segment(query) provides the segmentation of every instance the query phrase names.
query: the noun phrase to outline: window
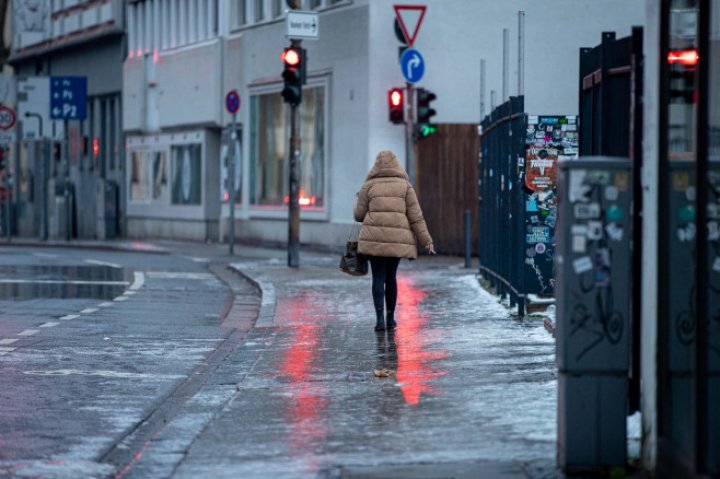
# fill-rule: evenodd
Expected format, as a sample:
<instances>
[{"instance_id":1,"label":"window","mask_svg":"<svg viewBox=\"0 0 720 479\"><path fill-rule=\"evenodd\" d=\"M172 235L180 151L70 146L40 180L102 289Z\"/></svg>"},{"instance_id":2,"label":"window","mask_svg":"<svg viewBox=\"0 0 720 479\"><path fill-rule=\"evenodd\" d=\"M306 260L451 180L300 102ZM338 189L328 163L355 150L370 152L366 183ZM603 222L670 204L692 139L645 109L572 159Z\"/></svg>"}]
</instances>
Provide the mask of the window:
<instances>
[{"instance_id":1,"label":"window","mask_svg":"<svg viewBox=\"0 0 720 479\"><path fill-rule=\"evenodd\" d=\"M153 153L153 199L164 197L168 190L167 159L165 151L158 151Z\"/></svg>"},{"instance_id":2,"label":"window","mask_svg":"<svg viewBox=\"0 0 720 479\"><path fill-rule=\"evenodd\" d=\"M136 150L131 153L130 178L130 199L134 201L141 201L149 199L150 185L150 180L148 160L148 151Z\"/></svg>"},{"instance_id":3,"label":"window","mask_svg":"<svg viewBox=\"0 0 720 479\"><path fill-rule=\"evenodd\" d=\"M201 205L202 181L201 144L191 144L189 145L177 145L171 147L172 169L172 203L184 205Z\"/></svg>"},{"instance_id":4,"label":"window","mask_svg":"<svg viewBox=\"0 0 720 479\"><path fill-rule=\"evenodd\" d=\"M250 143L251 162L250 195L252 204L280 206L287 204L288 190L288 176L287 145L289 141L289 112L278 93L251 96L251 133ZM325 86L319 86L304 89L302 102L298 108L301 145L300 176L300 205L306 208L323 207L324 203L325 113Z\"/></svg>"},{"instance_id":5,"label":"window","mask_svg":"<svg viewBox=\"0 0 720 479\"><path fill-rule=\"evenodd\" d=\"M254 0L254 18L255 22L261 22L264 18L264 1L266 0Z\"/></svg>"},{"instance_id":6,"label":"window","mask_svg":"<svg viewBox=\"0 0 720 479\"><path fill-rule=\"evenodd\" d=\"M231 8L230 12L231 18L231 28L237 28L242 26L247 23L246 7L247 7L246 0L233 0L231 3Z\"/></svg>"},{"instance_id":7,"label":"window","mask_svg":"<svg viewBox=\"0 0 720 479\"><path fill-rule=\"evenodd\" d=\"M283 15L283 6L284 0L272 0L272 15L274 19Z\"/></svg>"},{"instance_id":8,"label":"window","mask_svg":"<svg viewBox=\"0 0 720 479\"><path fill-rule=\"evenodd\" d=\"M317 9L322 6L322 0L309 0L309 8L312 9Z\"/></svg>"}]
</instances>

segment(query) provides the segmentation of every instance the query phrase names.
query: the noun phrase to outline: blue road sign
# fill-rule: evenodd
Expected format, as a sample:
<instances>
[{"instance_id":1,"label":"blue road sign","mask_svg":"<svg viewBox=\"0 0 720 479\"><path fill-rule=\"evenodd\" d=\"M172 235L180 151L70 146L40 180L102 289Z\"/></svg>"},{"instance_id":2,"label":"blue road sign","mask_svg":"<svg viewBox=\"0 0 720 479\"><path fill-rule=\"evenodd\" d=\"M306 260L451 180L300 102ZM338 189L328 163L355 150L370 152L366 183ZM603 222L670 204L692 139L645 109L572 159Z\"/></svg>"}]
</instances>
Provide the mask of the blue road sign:
<instances>
[{"instance_id":1,"label":"blue road sign","mask_svg":"<svg viewBox=\"0 0 720 479\"><path fill-rule=\"evenodd\" d=\"M412 83L416 83L423 77L425 68L424 60L420 52L412 48L408 48L403 53L400 60L401 71L407 82Z\"/></svg>"},{"instance_id":2,"label":"blue road sign","mask_svg":"<svg viewBox=\"0 0 720 479\"><path fill-rule=\"evenodd\" d=\"M82 120L86 119L87 113L87 77L56 77L54 76L50 78L50 107L51 119L56 120Z\"/></svg>"},{"instance_id":3,"label":"blue road sign","mask_svg":"<svg viewBox=\"0 0 720 479\"><path fill-rule=\"evenodd\" d=\"M225 101L226 108L229 113L234 114L239 110L240 104L240 98L236 90L231 90L233 91L228 92L226 96Z\"/></svg>"}]
</instances>

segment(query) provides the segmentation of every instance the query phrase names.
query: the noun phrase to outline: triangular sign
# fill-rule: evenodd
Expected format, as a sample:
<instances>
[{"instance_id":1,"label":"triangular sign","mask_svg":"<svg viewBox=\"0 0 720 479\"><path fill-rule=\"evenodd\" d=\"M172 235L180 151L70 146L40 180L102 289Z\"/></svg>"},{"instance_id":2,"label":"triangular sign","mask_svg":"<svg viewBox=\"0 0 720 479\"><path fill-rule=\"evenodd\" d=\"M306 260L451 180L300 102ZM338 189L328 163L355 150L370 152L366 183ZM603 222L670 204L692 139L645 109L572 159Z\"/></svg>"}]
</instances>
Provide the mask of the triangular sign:
<instances>
[{"instance_id":1,"label":"triangular sign","mask_svg":"<svg viewBox=\"0 0 720 479\"><path fill-rule=\"evenodd\" d=\"M394 10L404 36L407 41L409 47L412 48L419 29L424 17L427 6L421 5L394 5Z\"/></svg>"}]
</instances>

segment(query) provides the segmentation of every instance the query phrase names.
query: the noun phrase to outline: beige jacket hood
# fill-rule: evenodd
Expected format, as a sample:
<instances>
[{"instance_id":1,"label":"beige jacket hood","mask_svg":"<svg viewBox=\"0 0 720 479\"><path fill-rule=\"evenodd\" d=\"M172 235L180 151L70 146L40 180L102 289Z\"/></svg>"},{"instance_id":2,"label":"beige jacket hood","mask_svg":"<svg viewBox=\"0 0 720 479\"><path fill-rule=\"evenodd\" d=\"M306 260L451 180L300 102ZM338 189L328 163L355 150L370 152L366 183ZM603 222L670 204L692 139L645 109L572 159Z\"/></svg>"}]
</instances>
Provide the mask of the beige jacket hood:
<instances>
[{"instance_id":1,"label":"beige jacket hood","mask_svg":"<svg viewBox=\"0 0 720 479\"><path fill-rule=\"evenodd\" d=\"M358 194L358 198L354 211L354 219L362 223L359 238L358 252L368 255L415 259L417 255L417 242L424 246L432 242L414 189L408 180L408 176L392 151L382 151L378 154L375 162Z\"/></svg>"}]
</instances>

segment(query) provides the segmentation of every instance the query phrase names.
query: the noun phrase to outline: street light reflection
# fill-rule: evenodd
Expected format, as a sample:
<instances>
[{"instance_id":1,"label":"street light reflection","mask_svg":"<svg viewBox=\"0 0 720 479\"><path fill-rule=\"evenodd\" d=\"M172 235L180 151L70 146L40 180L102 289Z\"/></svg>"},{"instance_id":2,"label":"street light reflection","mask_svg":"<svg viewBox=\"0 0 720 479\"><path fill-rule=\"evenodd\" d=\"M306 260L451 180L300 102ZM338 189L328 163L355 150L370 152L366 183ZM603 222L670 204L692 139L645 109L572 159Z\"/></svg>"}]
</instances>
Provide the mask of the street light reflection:
<instances>
[{"instance_id":1,"label":"street light reflection","mask_svg":"<svg viewBox=\"0 0 720 479\"><path fill-rule=\"evenodd\" d=\"M398 310L398 327L394 335L398 359L397 377L405 402L411 406L418 406L423 395L434 395L438 394L434 387L431 383L433 379L443 376L448 372L438 370L433 363L449 356L446 350L429 350L428 347L435 338L432 331L427 328L428 317L419 308L425 297L425 293L414 286L414 281L407 278L398 278L398 297L401 304Z\"/></svg>"},{"instance_id":2,"label":"street light reflection","mask_svg":"<svg viewBox=\"0 0 720 479\"><path fill-rule=\"evenodd\" d=\"M320 324L313 324L312 319L318 317L313 306L313 299L304 293L294 299L281 301L281 308L294 316L290 342L280 367L281 374L289 379L286 399L287 403L284 412L291 429L289 440L292 453L304 461L307 472L315 472L321 466L311 452L321 445L327 434L327 428L324 417L328 403L324 389L320 383L311 380L314 366L318 359L317 355L321 330Z\"/></svg>"}]
</instances>

